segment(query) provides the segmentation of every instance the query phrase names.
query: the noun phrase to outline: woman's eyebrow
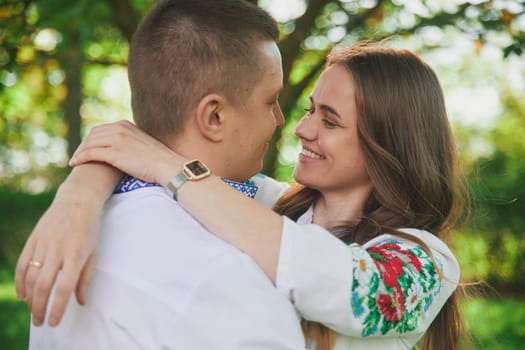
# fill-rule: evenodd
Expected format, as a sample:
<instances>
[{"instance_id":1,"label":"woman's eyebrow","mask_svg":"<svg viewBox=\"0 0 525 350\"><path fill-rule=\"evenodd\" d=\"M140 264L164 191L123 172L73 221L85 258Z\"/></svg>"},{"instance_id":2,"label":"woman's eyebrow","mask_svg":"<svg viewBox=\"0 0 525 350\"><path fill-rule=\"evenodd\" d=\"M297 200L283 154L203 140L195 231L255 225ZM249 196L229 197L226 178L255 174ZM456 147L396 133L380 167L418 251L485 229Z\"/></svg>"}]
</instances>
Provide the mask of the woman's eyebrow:
<instances>
[{"instance_id":1,"label":"woman's eyebrow","mask_svg":"<svg viewBox=\"0 0 525 350\"><path fill-rule=\"evenodd\" d=\"M321 104L320 103L319 108L324 111L332 114L336 116L340 119L342 119L342 118L333 107L330 106L325 104ZM312 96L309 97L309 98L312 104L315 104Z\"/></svg>"}]
</instances>

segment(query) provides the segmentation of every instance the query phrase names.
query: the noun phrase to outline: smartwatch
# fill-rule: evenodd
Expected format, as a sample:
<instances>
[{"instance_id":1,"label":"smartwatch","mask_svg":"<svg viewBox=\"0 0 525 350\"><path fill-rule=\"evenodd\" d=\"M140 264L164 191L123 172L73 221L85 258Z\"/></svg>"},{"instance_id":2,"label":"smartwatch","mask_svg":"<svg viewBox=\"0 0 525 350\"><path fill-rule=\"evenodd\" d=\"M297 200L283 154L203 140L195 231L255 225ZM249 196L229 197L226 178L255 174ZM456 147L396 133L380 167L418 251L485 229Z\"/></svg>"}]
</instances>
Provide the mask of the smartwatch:
<instances>
[{"instance_id":1,"label":"smartwatch","mask_svg":"<svg viewBox=\"0 0 525 350\"><path fill-rule=\"evenodd\" d=\"M196 181L201 180L211 175L211 171L204 163L199 160L192 160L185 163L181 172L174 176L168 183L166 187L171 193L174 199L177 200L177 192L186 182L191 181Z\"/></svg>"}]
</instances>

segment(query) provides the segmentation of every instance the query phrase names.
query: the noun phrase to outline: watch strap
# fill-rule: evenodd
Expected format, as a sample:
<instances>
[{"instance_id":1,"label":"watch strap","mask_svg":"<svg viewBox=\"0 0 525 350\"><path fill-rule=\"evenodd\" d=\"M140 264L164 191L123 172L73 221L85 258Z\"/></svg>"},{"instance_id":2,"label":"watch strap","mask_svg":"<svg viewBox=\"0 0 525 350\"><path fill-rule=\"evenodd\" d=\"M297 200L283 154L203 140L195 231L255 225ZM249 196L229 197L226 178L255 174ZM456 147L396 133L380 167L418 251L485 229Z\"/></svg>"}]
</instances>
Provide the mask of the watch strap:
<instances>
[{"instance_id":1,"label":"watch strap","mask_svg":"<svg viewBox=\"0 0 525 350\"><path fill-rule=\"evenodd\" d=\"M171 192L173 199L177 200L177 192L182 185L183 185L191 179L186 175L184 171L181 171L170 180L167 185L167 189Z\"/></svg>"}]
</instances>

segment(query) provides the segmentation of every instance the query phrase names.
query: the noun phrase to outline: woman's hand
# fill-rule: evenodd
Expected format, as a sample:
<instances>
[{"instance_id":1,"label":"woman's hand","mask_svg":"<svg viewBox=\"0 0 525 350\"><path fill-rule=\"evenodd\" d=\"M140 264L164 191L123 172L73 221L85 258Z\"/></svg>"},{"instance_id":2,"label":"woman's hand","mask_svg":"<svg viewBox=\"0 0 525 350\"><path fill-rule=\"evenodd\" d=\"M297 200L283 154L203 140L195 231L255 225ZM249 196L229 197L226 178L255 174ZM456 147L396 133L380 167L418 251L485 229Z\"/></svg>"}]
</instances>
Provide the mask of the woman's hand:
<instances>
[{"instance_id":1,"label":"woman's hand","mask_svg":"<svg viewBox=\"0 0 525 350\"><path fill-rule=\"evenodd\" d=\"M90 162L104 162L145 181L167 184L171 177L180 170L185 159L179 156L163 144L144 133L127 121L123 121L95 127L77 150L71 162L73 166L89 163L75 169L59 190L51 206L41 218L31 234L19 258L16 269L15 282L18 298L27 300L35 325L43 324L45 317L51 290L55 284L55 293L48 319L50 325L59 324L71 294L75 290L78 302L83 305L86 301L86 294L91 272L95 248L98 241L99 219L105 202L112 192L121 175L118 171L106 165Z\"/></svg>"},{"instance_id":2,"label":"woman's hand","mask_svg":"<svg viewBox=\"0 0 525 350\"><path fill-rule=\"evenodd\" d=\"M60 321L73 290L75 290L78 302L83 305L86 300L86 293L90 277L96 244L98 240L99 220L104 203L121 177L120 173L106 165L96 164L88 164L73 171L59 189L52 204L41 218L31 234L17 262L15 278L15 285L18 297L27 300L35 325L41 325L44 320L51 290L55 284L54 298L48 321L53 327Z\"/></svg>"},{"instance_id":3,"label":"woman's hand","mask_svg":"<svg viewBox=\"0 0 525 350\"><path fill-rule=\"evenodd\" d=\"M185 160L162 143L148 135L128 121L117 122L94 127L79 147L73 156L70 165L75 166L94 161L107 163L127 174L147 182L151 182L166 185L174 174L180 171Z\"/></svg>"}]
</instances>

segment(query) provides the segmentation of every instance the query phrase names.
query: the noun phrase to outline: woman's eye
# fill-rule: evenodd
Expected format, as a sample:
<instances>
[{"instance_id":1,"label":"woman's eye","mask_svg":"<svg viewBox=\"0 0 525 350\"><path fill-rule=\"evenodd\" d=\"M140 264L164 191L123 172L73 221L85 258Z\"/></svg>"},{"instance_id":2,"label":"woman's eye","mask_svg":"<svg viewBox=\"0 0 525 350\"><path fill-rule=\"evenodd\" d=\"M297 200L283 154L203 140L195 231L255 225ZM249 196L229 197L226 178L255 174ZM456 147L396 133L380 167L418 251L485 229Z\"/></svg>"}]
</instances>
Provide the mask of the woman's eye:
<instances>
[{"instance_id":1,"label":"woman's eye","mask_svg":"<svg viewBox=\"0 0 525 350\"><path fill-rule=\"evenodd\" d=\"M339 125L336 123L335 123L329 119L325 118L324 117L322 121L325 126L329 128L333 128Z\"/></svg>"},{"instance_id":2,"label":"woman's eye","mask_svg":"<svg viewBox=\"0 0 525 350\"><path fill-rule=\"evenodd\" d=\"M314 109L313 106L311 106L309 107L304 109L307 113L308 114L310 115L314 113Z\"/></svg>"}]
</instances>

